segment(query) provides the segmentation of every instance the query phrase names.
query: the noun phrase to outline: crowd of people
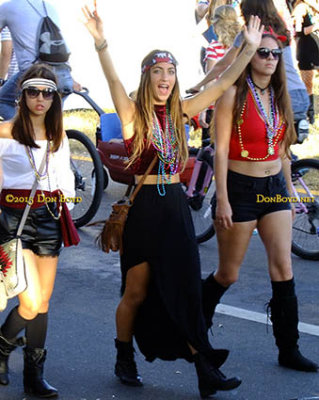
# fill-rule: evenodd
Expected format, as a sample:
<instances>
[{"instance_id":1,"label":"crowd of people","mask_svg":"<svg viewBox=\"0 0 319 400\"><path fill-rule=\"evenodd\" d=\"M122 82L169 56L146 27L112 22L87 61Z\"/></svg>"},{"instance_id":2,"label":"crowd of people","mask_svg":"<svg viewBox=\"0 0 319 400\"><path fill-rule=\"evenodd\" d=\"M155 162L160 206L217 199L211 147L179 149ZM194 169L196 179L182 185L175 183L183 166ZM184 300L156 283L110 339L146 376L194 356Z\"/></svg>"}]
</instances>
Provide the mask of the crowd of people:
<instances>
[{"instance_id":1,"label":"crowd of people","mask_svg":"<svg viewBox=\"0 0 319 400\"><path fill-rule=\"evenodd\" d=\"M241 378L225 376L220 369L228 357L229 350L212 348L208 335L216 307L225 292L235 283L253 231L258 230L267 254L272 293L269 306L274 335L279 352L278 361L281 366L299 371L316 372L319 366L301 354L298 344L298 307L290 251L294 211L289 202L257 203L258 194L274 198L291 196L290 167L290 145L296 142L299 122L304 119L314 123L313 74L319 66L319 47L316 41L318 2L314 0L283 1L275 0L253 0L231 1L197 0L195 7L196 24L206 20L204 35L207 44L202 48L200 58L206 77L190 90L194 96L182 100L177 74L177 60L169 50L154 49L141 61L140 82L133 100L126 92L113 64L97 7L83 7L84 24L92 37L122 128L123 140L128 156L128 165L134 170L136 184L140 181L154 158L157 162L146 178L129 212L123 235L121 298L116 311L116 353L115 374L124 385L143 386L134 357L133 338L147 361L184 359L194 363L201 397L206 398L220 390L232 390L241 384ZM37 60L37 28L46 13L55 18L55 10L41 0L0 0L0 30L10 29L19 71L10 76L1 69L0 114L6 121L0 124L1 195L0 244L14 238L25 204L15 209L7 200L7 194L29 196L34 179L38 184L37 193L52 197L57 189L74 198L74 179L70 168L68 140L63 129L61 92L69 90L74 84L68 63L48 65ZM11 310L0 328L0 385L9 384L9 355L19 345L24 343L24 391L39 397L57 397L58 391L45 380L43 374L49 303L54 286L58 257L62 247L61 205L55 202L46 203L34 202L21 237L28 278L28 288L18 296L19 304ZM203 136L210 136L214 142L216 190L212 203L212 216L217 234L219 265L205 280L201 278L200 258L189 208L180 183L180 174L189 156L184 124L202 113ZM17 337L25 329L25 340Z\"/></svg>"}]
</instances>

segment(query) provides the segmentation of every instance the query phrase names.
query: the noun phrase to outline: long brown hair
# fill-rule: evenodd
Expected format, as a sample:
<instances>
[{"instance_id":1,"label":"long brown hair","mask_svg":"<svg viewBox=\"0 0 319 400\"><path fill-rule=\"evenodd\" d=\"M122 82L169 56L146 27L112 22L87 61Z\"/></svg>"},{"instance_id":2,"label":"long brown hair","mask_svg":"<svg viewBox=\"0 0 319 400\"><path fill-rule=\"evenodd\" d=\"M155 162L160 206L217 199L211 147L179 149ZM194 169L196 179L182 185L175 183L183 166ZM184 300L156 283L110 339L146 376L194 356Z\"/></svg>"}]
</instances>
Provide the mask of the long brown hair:
<instances>
[{"instance_id":1,"label":"long brown hair","mask_svg":"<svg viewBox=\"0 0 319 400\"><path fill-rule=\"evenodd\" d=\"M257 15L261 19L261 23L265 26L265 30L268 30L270 26L276 34L286 36L287 40L284 42L284 46L289 45L290 41L290 34L283 20L280 16L272 0L242 0L240 6L241 11L244 19L247 24L251 15Z\"/></svg>"},{"instance_id":2,"label":"long brown hair","mask_svg":"<svg viewBox=\"0 0 319 400\"><path fill-rule=\"evenodd\" d=\"M150 81L150 67L141 76L140 83L137 91L135 103L136 105L136 110L134 122L134 133L133 151L129 161L128 165L132 164L140 157L145 145L144 139L150 140L152 132L151 126L152 127L154 104ZM171 114L172 122L175 129L176 138L178 146L178 157L182 165L185 165L188 157L188 151L187 142L183 120L183 114L181 102L179 85L177 77L173 90L168 100L168 107ZM142 65L144 65L146 59L151 58L153 54L166 51L164 50L153 50L142 60Z\"/></svg>"},{"instance_id":3,"label":"long brown hair","mask_svg":"<svg viewBox=\"0 0 319 400\"><path fill-rule=\"evenodd\" d=\"M286 76L284 62L281 55L279 59L276 70L271 77L270 83L274 90L275 96L275 101L280 115L286 126L286 130L283 141L285 153L289 158L289 149L290 145L296 142L296 134L294 126L293 112L292 111L290 97L288 93L286 81ZM240 118L242 108L246 100L248 89L248 85L246 79L251 72L251 64L249 64L238 79L235 84L237 88L233 112L233 122L236 123ZM265 34L261 37L270 37L277 42L278 47L282 48L281 42L276 39L275 37L269 34Z\"/></svg>"},{"instance_id":4,"label":"long brown hair","mask_svg":"<svg viewBox=\"0 0 319 400\"><path fill-rule=\"evenodd\" d=\"M13 120L12 135L15 140L24 145L36 148L39 148L35 141L35 135L32 123L30 117L30 112L26 103L26 94L23 90L19 100L19 105L17 113ZM61 100L60 95L56 91L50 108L45 115L45 122L46 136L48 140L52 141L51 149L53 152L57 151L63 139L63 120ZM24 81L34 78L43 78L51 80L57 83L57 78L50 68L44 64L34 64L28 69L22 77L20 83L20 88Z\"/></svg>"}]
</instances>

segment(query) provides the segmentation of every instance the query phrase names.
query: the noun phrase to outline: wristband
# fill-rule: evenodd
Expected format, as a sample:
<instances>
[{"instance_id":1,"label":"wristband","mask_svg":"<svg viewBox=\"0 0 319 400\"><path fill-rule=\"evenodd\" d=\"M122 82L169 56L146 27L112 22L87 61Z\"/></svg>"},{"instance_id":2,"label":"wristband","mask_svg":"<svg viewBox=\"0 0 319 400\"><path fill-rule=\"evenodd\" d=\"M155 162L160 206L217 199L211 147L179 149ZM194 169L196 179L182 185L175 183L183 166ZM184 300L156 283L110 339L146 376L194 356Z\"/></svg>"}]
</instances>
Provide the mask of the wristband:
<instances>
[{"instance_id":1,"label":"wristband","mask_svg":"<svg viewBox=\"0 0 319 400\"><path fill-rule=\"evenodd\" d=\"M108 46L108 44L105 38L104 40L98 47L95 43L95 48L97 52L99 52L105 48L109 47Z\"/></svg>"},{"instance_id":2,"label":"wristband","mask_svg":"<svg viewBox=\"0 0 319 400\"><path fill-rule=\"evenodd\" d=\"M240 48L244 40L244 38L243 31L240 31L236 36L233 43L233 47L238 48L236 49Z\"/></svg>"}]
</instances>

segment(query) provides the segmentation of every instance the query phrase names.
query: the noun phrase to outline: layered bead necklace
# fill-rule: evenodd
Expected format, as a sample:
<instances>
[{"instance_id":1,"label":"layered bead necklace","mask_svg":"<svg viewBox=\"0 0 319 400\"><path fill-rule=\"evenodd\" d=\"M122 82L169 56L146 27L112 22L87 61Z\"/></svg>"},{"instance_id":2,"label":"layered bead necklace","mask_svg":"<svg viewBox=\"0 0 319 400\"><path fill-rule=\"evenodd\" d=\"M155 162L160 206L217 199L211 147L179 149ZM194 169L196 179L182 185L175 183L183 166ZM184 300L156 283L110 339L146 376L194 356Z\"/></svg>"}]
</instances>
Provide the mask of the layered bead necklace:
<instances>
[{"instance_id":1,"label":"layered bead necklace","mask_svg":"<svg viewBox=\"0 0 319 400\"><path fill-rule=\"evenodd\" d=\"M153 146L156 150L159 158L158 174L157 179L157 189L160 196L165 196L166 192L165 188L165 184L170 184L172 175L176 174L179 165L178 158L178 146L174 129L170 113L168 109L168 105L166 105L165 126L165 132L162 128L154 110L153 112L152 135L151 140ZM167 178L166 169L170 170Z\"/></svg>"},{"instance_id":2,"label":"layered bead necklace","mask_svg":"<svg viewBox=\"0 0 319 400\"><path fill-rule=\"evenodd\" d=\"M280 135L278 134L283 126L283 121L281 121L279 113L278 108L275 104L274 90L272 86L269 86L269 99L270 111L268 115L259 96L255 85L250 76L247 76L247 83L250 90L256 107L265 123L268 146L267 153L265 157L259 158L250 157L248 151L244 149L244 147L240 125L243 123L243 116L246 106L246 102L244 103L241 114L241 118L237 123L239 137L239 141L241 149L241 156L250 160L255 161L264 161L270 156L275 154L275 147L278 141Z\"/></svg>"}]
</instances>

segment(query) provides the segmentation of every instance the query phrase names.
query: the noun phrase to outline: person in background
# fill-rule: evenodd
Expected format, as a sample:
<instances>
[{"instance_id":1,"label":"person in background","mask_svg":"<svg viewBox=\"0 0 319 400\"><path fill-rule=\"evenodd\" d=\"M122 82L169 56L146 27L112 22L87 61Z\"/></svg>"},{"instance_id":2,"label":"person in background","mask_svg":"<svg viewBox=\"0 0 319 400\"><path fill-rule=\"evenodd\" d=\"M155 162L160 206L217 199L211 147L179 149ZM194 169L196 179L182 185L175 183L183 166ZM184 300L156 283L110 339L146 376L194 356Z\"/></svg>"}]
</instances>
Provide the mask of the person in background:
<instances>
[{"instance_id":1,"label":"person in background","mask_svg":"<svg viewBox=\"0 0 319 400\"><path fill-rule=\"evenodd\" d=\"M202 310L201 295L201 275L198 248L195 238L194 229L186 199L180 183L179 173L188 158L188 151L184 125L187 121L219 97L236 78L247 64L260 41L262 29L258 18L252 17L244 33L248 44L232 66L211 87L192 98L181 100L177 75L177 62L172 54L165 50L154 50L143 59L141 67L141 78L135 101L128 97L113 65L103 30L103 24L95 7L92 11L87 6L83 10L87 28L93 37L103 71L107 80L115 107L121 121L123 137L129 158L129 164L134 168L136 183L140 180L154 158L156 165L147 177L128 214L123 236L123 253L121 257L122 287L122 297L116 312L117 336L115 342L117 353L115 373L124 384L142 386L142 381L136 366L132 341L134 336L141 351L149 362L159 358L166 360L181 358L195 362L200 394L204 398L220 390L230 390L242 383L237 377L227 378L218 370L225 360L226 351L213 350L209 343Z\"/></svg>"},{"instance_id":2,"label":"person in background","mask_svg":"<svg viewBox=\"0 0 319 400\"><path fill-rule=\"evenodd\" d=\"M232 44L236 36L241 29L240 23L239 23L235 9L230 5L223 5L216 8L211 18L211 24L213 27L218 39L211 41L206 50L206 54L204 59L206 72L211 70L219 59L223 57L228 49ZM206 139L210 138L210 123L212 119L214 105L211 105L208 109L201 113L200 118L205 123L202 123L202 142Z\"/></svg>"},{"instance_id":3,"label":"person in background","mask_svg":"<svg viewBox=\"0 0 319 400\"><path fill-rule=\"evenodd\" d=\"M301 132L308 131L307 114L309 106L309 97L304 83L300 77L295 65L294 60L293 49L291 43L290 33L284 22L279 15L272 0L265 0L261 2L258 0L242 0L241 5L241 9L244 20L247 21L250 15L258 15L265 26L267 30L273 30L283 44L283 56L285 64L285 68L287 84L295 120L297 133L299 136L299 128ZM233 61L238 53L243 41L240 33L236 38L232 46L221 60L219 60L207 74L205 78L190 90L193 92L198 91L203 84L207 84L210 80L214 79ZM298 127L303 127L302 130Z\"/></svg>"},{"instance_id":4,"label":"person in background","mask_svg":"<svg viewBox=\"0 0 319 400\"><path fill-rule=\"evenodd\" d=\"M306 86L309 97L310 104L308 110L309 123L313 124L315 120L314 98L313 89L314 78L315 70L319 68L319 37L313 37L312 34L316 35L316 33L319 29L319 1L309 1L297 0L292 13L295 23L295 28L298 65L302 79Z\"/></svg>"},{"instance_id":5,"label":"person in background","mask_svg":"<svg viewBox=\"0 0 319 400\"><path fill-rule=\"evenodd\" d=\"M7 26L10 30L19 68L19 72L13 75L0 89L0 116L5 120L9 120L14 116L16 109L16 101L18 97L18 82L23 74L33 63L37 61L38 51L38 34L40 22L45 15L45 6L49 16L58 27L59 25L59 19L56 11L52 4L46 1L34 0L0 0L0 31ZM72 79L70 65L67 63L61 63L51 66L58 79L58 88L60 93L70 93L73 87L78 90L82 87ZM46 45L50 46L50 42Z\"/></svg>"},{"instance_id":6,"label":"person in background","mask_svg":"<svg viewBox=\"0 0 319 400\"><path fill-rule=\"evenodd\" d=\"M74 197L74 176L70 166L70 154L68 140L63 129L61 99L57 91L57 78L46 65L36 64L29 68L21 78L21 92L18 111L14 119L0 124L1 197L0 232L0 244L14 239L26 202L16 203L11 200L19 197L28 198L35 179L39 180L37 190L21 236L28 285L25 291L18 295L19 304L11 310L0 328L0 385L7 385L9 381L8 363L10 354L20 343L16 336L25 329L26 345L23 350L24 356L23 382L25 393L43 398L57 397L58 390L48 384L42 375L47 353L45 346L47 332L49 304L54 287L59 254L62 246L62 238L60 222L61 208L56 201L45 202L43 198L54 197L52 193L59 189L68 197ZM43 169L39 171L43 158L45 161Z\"/></svg>"},{"instance_id":7,"label":"person in background","mask_svg":"<svg viewBox=\"0 0 319 400\"><path fill-rule=\"evenodd\" d=\"M217 103L215 111L215 170L216 191L212 203L212 213L218 241L219 261L218 270L207 277L203 285L203 308L208 328L216 307L224 293L237 281L240 269L253 232L257 228L267 254L269 275L271 280L272 296L269 305L274 336L279 350L278 361L281 366L300 371L313 372L318 371L318 365L301 354L298 344L298 301L296 296L291 257L292 223L294 211L289 202L281 200L293 195L291 182L290 159L290 146L295 140L294 121L287 88L281 42L275 33L264 31L262 41L253 58L234 86L227 90Z\"/></svg>"},{"instance_id":8,"label":"person in background","mask_svg":"<svg viewBox=\"0 0 319 400\"><path fill-rule=\"evenodd\" d=\"M11 78L14 74L18 72L18 66L14 50L12 44L12 40L11 35L9 30L6 26L0 33L1 48L0 59L0 86L3 86L6 80Z\"/></svg>"}]
</instances>

